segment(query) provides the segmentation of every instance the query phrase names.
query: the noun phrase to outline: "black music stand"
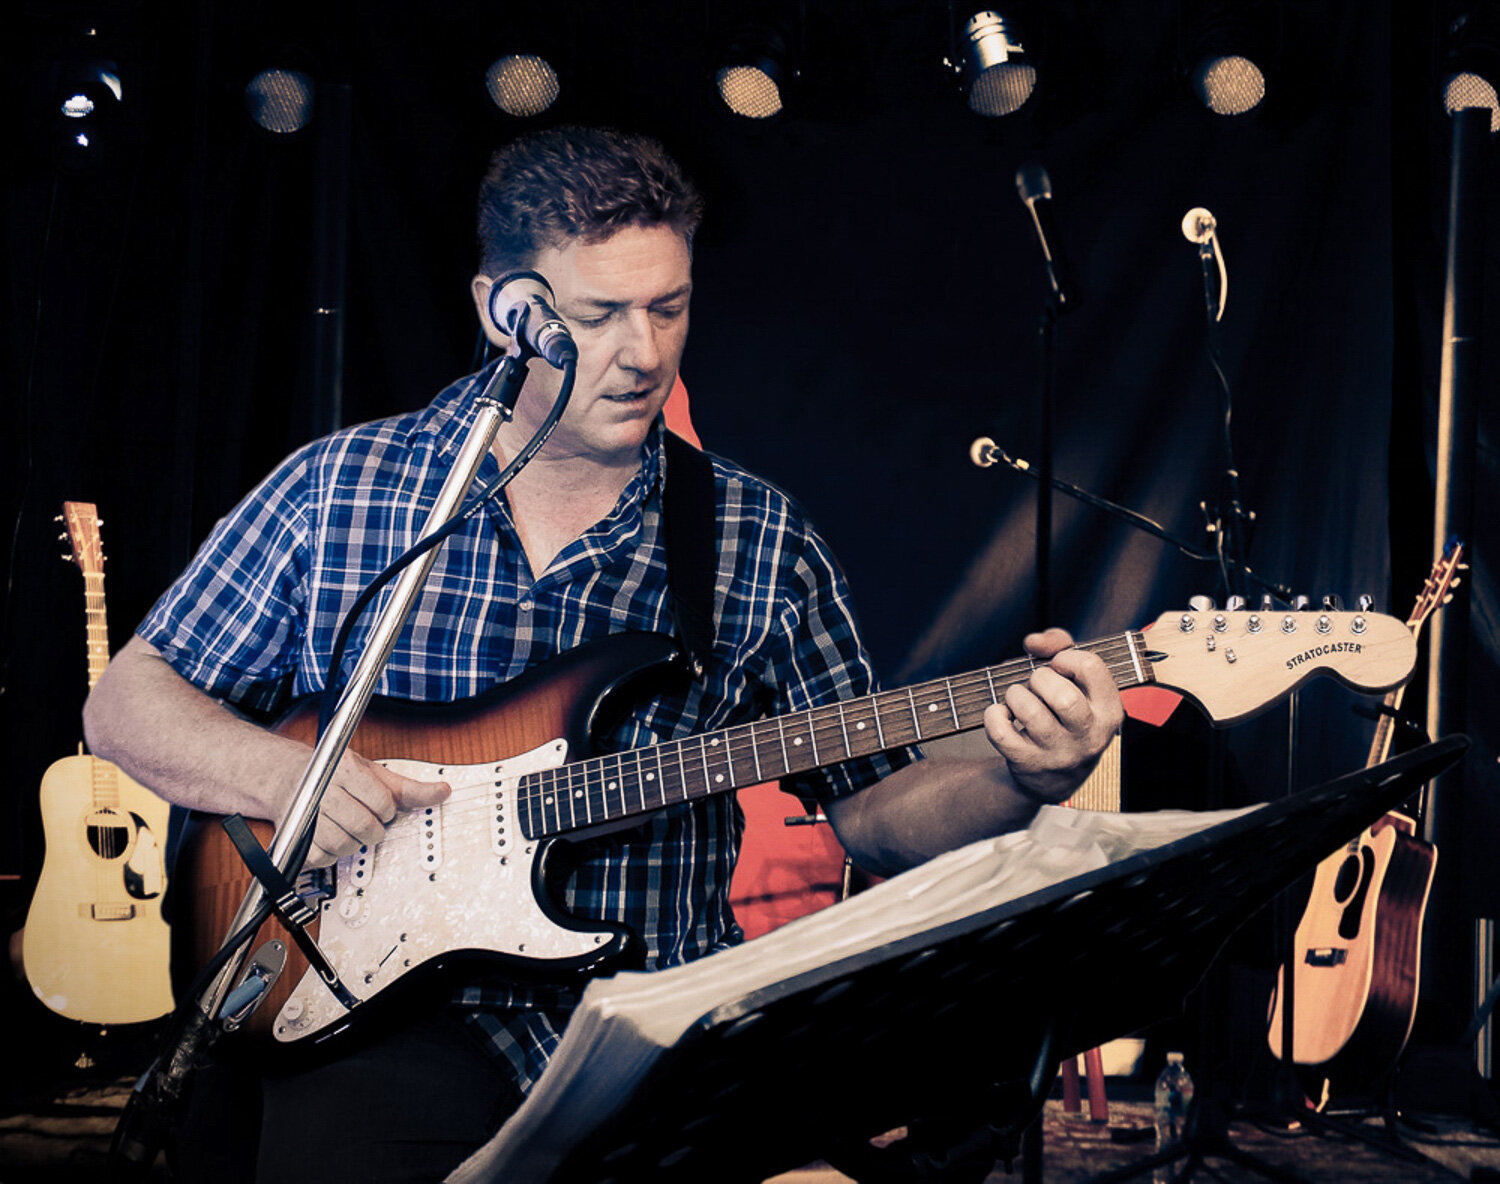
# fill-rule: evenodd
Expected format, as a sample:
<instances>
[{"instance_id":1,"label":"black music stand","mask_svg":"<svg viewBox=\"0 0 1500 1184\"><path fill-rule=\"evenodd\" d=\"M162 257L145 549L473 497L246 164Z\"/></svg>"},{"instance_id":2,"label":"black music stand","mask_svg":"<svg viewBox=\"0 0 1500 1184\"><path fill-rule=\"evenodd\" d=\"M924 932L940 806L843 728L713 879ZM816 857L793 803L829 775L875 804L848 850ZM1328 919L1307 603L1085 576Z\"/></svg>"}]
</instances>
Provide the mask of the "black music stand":
<instances>
[{"instance_id":1,"label":"black music stand","mask_svg":"<svg viewBox=\"0 0 1500 1184\"><path fill-rule=\"evenodd\" d=\"M1175 1013L1234 930L1284 888L1460 757L1469 741L1457 735L1280 800L1217 826L953 922L774 983L703 1014L672 1046L653 1051L651 1064L611 1111L530 1114L529 1125L511 1119L488 1148L485 1172L468 1171L467 1180L524 1179L572 1184L634 1181L756 1181L823 1157L863 1181L982 1180L998 1157L1011 1156L1043 1105L1060 1060ZM877 1152L867 1141L904 1123L921 1145L914 1150L903 1142ZM611 1069L594 1058L579 1074Z\"/></svg>"}]
</instances>

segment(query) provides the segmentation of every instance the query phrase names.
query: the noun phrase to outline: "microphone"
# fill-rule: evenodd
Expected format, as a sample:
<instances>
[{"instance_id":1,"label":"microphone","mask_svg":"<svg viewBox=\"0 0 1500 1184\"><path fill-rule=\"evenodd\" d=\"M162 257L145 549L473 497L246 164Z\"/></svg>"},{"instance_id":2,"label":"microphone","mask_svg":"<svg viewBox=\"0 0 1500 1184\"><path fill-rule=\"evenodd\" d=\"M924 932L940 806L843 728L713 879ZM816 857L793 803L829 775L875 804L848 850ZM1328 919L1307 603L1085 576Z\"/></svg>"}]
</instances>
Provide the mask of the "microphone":
<instances>
[{"instance_id":1,"label":"microphone","mask_svg":"<svg viewBox=\"0 0 1500 1184\"><path fill-rule=\"evenodd\" d=\"M1052 192L1049 175L1041 165L1033 163L1021 166L1016 175L1016 183L1019 194L1031 215L1044 258L1053 301L1058 312L1067 311L1078 304L1077 297L1069 282L1060 247L1060 239L1052 213Z\"/></svg>"},{"instance_id":2,"label":"microphone","mask_svg":"<svg viewBox=\"0 0 1500 1184\"><path fill-rule=\"evenodd\" d=\"M577 360L577 349L566 324L552 306L554 294L546 280L534 271L525 270L508 273L491 286L488 309L492 321L502 334L523 342L553 367L560 369Z\"/></svg>"},{"instance_id":3,"label":"microphone","mask_svg":"<svg viewBox=\"0 0 1500 1184\"><path fill-rule=\"evenodd\" d=\"M1202 207L1193 207L1184 216L1180 227L1186 240L1197 244L1204 277L1206 308L1211 320L1218 321L1222 319L1227 299L1227 270L1217 235L1217 221L1211 212ZM1218 273L1217 298L1213 272L1215 264Z\"/></svg>"},{"instance_id":4,"label":"microphone","mask_svg":"<svg viewBox=\"0 0 1500 1184\"><path fill-rule=\"evenodd\" d=\"M1208 249L1211 240L1215 235L1217 223L1211 212L1202 207L1196 207L1185 213L1181 226L1182 232L1187 239Z\"/></svg>"}]
</instances>

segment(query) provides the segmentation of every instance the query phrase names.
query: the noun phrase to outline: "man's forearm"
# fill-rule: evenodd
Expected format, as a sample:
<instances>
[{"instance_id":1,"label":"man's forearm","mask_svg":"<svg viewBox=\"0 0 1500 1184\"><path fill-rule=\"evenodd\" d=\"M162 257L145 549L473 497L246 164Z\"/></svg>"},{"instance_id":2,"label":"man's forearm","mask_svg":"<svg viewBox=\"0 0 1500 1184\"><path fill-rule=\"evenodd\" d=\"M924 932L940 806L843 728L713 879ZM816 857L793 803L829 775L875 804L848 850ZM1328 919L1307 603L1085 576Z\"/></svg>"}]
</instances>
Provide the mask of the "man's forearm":
<instances>
[{"instance_id":1,"label":"man's forearm","mask_svg":"<svg viewBox=\"0 0 1500 1184\"><path fill-rule=\"evenodd\" d=\"M1039 801L1017 791L1005 759L990 760L930 759L914 762L857 794L833 804L827 811L841 842L860 865L877 874L888 875L908 869L957 846L1026 826L1037 812Z\"/></svg>"},{"instance_id":2,"label":"man's forearm","mask_svg":"<svg viewBox=\"0 0 1500 1184\"><path fill-rule=\"evenodd\" d=\"M109 664L84 707L85 735L92 753L117 765L135 780L174 803L217 813L242 813L250 817L276 819L287 786L294 784L307 760L307 749L294 741L277 736L243 719L181 678L148 643L134 637Z\"/></svg>"}]
</instances>

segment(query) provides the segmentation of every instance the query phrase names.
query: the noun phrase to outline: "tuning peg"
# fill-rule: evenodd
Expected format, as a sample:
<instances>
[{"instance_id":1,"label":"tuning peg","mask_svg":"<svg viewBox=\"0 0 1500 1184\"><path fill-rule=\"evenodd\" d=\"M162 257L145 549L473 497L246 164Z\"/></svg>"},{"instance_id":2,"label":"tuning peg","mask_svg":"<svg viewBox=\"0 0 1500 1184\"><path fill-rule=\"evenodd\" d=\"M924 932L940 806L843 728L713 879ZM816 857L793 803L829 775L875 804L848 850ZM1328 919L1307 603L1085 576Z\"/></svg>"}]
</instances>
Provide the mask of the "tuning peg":
<instances>
[{"instance_id":1,"label":"tuning peg","mask_svg":"<svg viewBox=\"0 0 1500 1184\"><path fill-rule=\"evenodd\" d=\"M1212 611L1215 607L1215 602L1211 597L1199 595L1191 597L1189 603L1191 608L1196 611L1203 612Z\"/></svg>"},{"instance_id":2,"label":"tuning peg","mask_svg":"<svg viewBox=\"0 0 1500 1184\"><path fill-rule=\"evenodd\" d=\"M1235 612L1244 610L1247 606L1247 602L1245 597L1236 594L1228 597L1225 604L1226 611Z\"/></svg>"},{"instance_id":3,"label":"tuning peg","mask_svg":"<svg viewBox=\"0 0 1500 1184\"><path fill-rule=\"evenodd\" d=\"M58 540L62 542L68 542L69 536L65 531L57 536Z\"/></svg>"},{"instance_id":4,"label":"tuning peg","mask_svg":"<svg viewBox=\"0 0 1500 1184\"><path fill-rule=\"evenodd\" d=\"M1263 593L1261 597L1260 607L1260 611L1264 613L1269 613L1273 611L1275 606L1274 597L1269 593Z\"/></svg>"},{"instance_id":5,"label":"tuning peg","mask_svg":"<svg viewBox=\"0 0 1500 1184\"><path fill-rule=\"evenodd\" d=\"M1311 608L1311 598L1306 595L1299 594L1293 597L1290 606L1292 610L1297 612L1306 611Z\"/></svg>"},{"instance_id":6,"label":"tuning peg","mask_svg":"<svg viewBox=\"0 0 1500 1184\"><path fill-rule=\"evenodd\" d=\"M1324 595L1322 598L1322 609L1326 612L1337 612L1342 611L1342 600L1336 595Z\"/></svg>"}]
</instances>

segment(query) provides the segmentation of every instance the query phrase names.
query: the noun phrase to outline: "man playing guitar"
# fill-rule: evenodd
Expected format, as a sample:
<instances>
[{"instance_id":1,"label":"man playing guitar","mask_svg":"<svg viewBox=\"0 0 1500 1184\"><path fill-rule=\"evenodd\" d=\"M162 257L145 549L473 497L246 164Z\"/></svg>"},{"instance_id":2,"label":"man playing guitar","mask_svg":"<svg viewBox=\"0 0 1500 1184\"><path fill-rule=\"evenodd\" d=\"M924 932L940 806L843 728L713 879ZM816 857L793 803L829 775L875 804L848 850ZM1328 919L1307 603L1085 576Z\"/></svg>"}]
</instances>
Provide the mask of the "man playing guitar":
<instances>
[{"instance_id":1,"label":"man playing guitar","mask_svg":"<svg viewBox=\"0 0 1500 1184\"><path fill-rule=\"evenodd\" d=\"M491 286L519 268L545 276L578 349L576 389L555 433L505 490L445 543L376 690L394 699L451 703L512 680L588 642L629 631L676 633L661 503L669 474L660 419L686 340L700 197L657 143L611 132L565 128L524 137L495 154L480 193L481 266L472 290L485 335L502 350L511 343L489 314ZM102 677L84 713L90 748L176 804L214 813L277 820L308 762L306 744L252 722L322 689L337 628L359 591L414 540L474 411L484 373L457 381L421 411L347 429L295 452L223 521ZM326 1065L264 1077L259 1179L437 1179L491 1134L544 1068L572 1003L569 989L477 977L361 1050ZM633 749L758 717L815 707L870 693L876 685L835 560L795 503L733 463L712 457L718 563L712 651L695 679L638 704L603 737L613 750ZM865 868L889 875L963 843L1025 825L1041 803L1062 801L1080 784L1122 719L1117 687L1099 658L1054 629L1026 639L1037 669L983 716L996 757L979 762L927 759L904 747L797 774L787 788L821 803L842 842ZM570 913L626 925L638 936L648 969L694 960L741 939L727 900L742 819L730 795L687 801L647 816L641 826L577 843L562 896ZM403 777L351 750L322 802L310 863L327 863L375 843L400 814L445 801L451 789L440 777ZM534 359L513 420L501 427L479 481L496 476L544 420L559 390L559 372Z\"/></svg>"}]
</instances>

